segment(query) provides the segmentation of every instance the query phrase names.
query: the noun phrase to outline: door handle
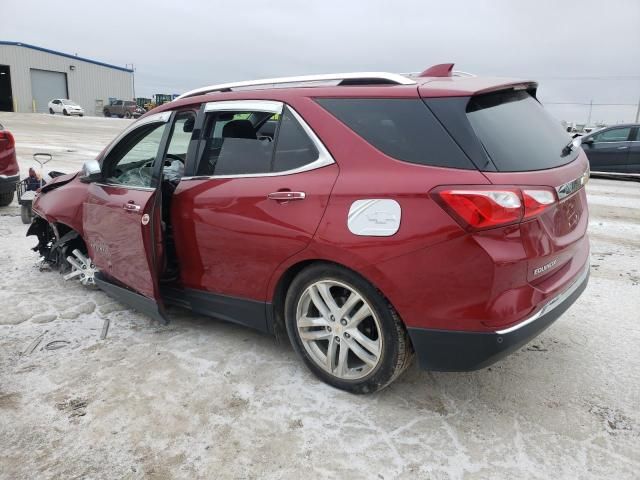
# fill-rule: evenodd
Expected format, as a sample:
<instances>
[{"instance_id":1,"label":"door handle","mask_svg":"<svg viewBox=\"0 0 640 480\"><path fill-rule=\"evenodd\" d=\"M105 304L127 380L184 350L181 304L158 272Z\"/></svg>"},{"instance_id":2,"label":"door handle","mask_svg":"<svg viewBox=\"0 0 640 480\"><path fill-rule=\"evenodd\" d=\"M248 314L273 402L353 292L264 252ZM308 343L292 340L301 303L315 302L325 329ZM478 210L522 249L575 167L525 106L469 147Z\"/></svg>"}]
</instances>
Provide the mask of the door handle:
<instances>
[{"instance_id":1,"label":"door handle","mask_svg":"<svg viewBox=\"0 0 640 480\"><path fill-rule=\"evenodd\" d=\"M123 205L123 209L127 211L134 212L138 212L142 209L141 208L139 205L135 204L131 201Z\"/></svg>"},{"instance_id":2,"label":"door handle","mask_svg":"<svg viewBox=\"0 0 640 480\"><path fill-rule=\"evenodd\" d=\"M622 150L630 148L627 146L620 146L616 148L619 150Z\"/></svg>"},{"instance_id":3,"label":"door handle","mask_svg":"<svg viewBox=\"0 0 640 480\"><path fill-rule=\"evenodd\" d=\"M305 192L280 191L276 192L270 193L266 197L271 200L281 201L302 200L306 198Z\"/></svg>"}]
</instances>

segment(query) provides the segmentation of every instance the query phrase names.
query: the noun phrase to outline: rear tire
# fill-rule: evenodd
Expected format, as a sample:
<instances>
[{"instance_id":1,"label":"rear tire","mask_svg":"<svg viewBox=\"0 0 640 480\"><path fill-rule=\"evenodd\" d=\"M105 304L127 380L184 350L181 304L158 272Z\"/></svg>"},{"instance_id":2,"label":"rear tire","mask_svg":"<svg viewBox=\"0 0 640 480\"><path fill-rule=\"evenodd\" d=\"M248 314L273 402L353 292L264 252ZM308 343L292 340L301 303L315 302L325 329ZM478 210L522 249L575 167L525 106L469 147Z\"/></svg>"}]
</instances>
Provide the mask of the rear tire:
<instances>
[{"instance_id":1,"label":"rear tire","mask_svg":"<svg viewBox=\"0 0 640 480\"><path fill-rule=\"evenodd\" d=\"M23 224L30 224L32 221L33 216L31 208L25 205L21 205L21 219Z\"/></svg>"},{"instance_id":2,"label":"rear tire","mask_svg":"<svg viewBox=\"0 0 640 480\"><path fill-rule=\"evenodd\" d=\"M13 200L14 196L14 192L13 191L9 191L9 192L0 193L0 207L4 207L10 205Z\"/></svg>"},{"instance_id":3,"label":"rear tire","mask_svg":"<svg viewBox=\"0 0 640 480\"><path fill-rule=\"evenodd\" d=\"M66 109L64 111L63 109L63 114L64 116L68 116L70 115Z\"/></svg>"},{"instance_id":4,"label":"rear tire","mask_svg":"<svg viewBox=\"0 0 640 480\"><path fill-rule=\"evenodd\" d=\"M329 263L317 263L301 271L290 285L285 302L285 323L290 340L296 352L312 372L323 381L339 389L358 394L371 393L384 388L397 378L411 363L413 352L406 329L392 306L374 286L353 271Z\"/></svg>"},{"instance_id":5,"label":"rear tire","mask_svg":"<svg viewBox=\"0 0 640 480\"><path fill-rule=\"evenodd\" d=\"M110 112L108 111L110 110L104 110L104 115L105 117L110 118L111 116Z\"/></svg>"},{"instance_id":6,"label":"rear tire","mask_svg":"<svg viewBox=\"0 0 640 480\"><path fill-rule=\"evenodd\" d=\"M52 115L54 115L54 112L52 108L49 108L49 113Z\"/></svg>"}]
</instances>

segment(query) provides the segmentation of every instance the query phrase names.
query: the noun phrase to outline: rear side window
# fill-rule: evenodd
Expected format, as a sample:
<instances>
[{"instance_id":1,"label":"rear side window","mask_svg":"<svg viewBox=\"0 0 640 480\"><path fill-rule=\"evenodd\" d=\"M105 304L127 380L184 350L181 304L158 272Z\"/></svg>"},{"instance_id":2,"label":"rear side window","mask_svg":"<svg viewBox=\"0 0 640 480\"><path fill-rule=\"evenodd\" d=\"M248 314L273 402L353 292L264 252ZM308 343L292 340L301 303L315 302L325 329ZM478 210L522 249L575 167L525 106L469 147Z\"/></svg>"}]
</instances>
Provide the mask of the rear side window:
<instances>
[{"instance_id":1,"label":"rear side window","mask_svg":"<svg viewBox=\"0 0 640 480\"><path fill-rule=\"evenodd\" d=\"M472 169L476 168L457 145L421 99L402 99L325 98L316 99L318 103L372 145L386 154L399 160L419 164L464 169Z\"/></svg>"},{"instance_id":2,"label":"rear side window","mask_svg":"<svg viewBox=\"0 0 640 480\"><path fill-rule=\"evenodd\" d=\"M526 91L507 90L498 92L472 97L467 106L466 115L476 135L498 171L505 172L540 170L558 167L574 161L578 154L578 149L566 147L571 143L571 139L557 121L547 113L537 100Z\"/></svg>"},{"instance_id":3,"label":"rear side window","mask_svg":"<svg viewBox=\"0 0 640 480\"><path fill-rule=\"evenodd\" d=\"M198 168L198 175L228 175L259 174L269 172L273 151L273 139L258 136L256 127L252 121L252 112L243 111L233 112L215 112L208 115L204 149ZM263 114L272 119L276 114Z\"/></svg>"},{"instance_id":4,"label":"rear side window","mask_svg":"<svg viewBox=\"0 0 640 480\"><path fill-rule=\"evenodd\" d=\"M280 124L278 134L273 166L273 172L280 172L299 168L318 159L319 154L316 148L288 108L285 108Z\"/></svg>"},{"instance_id":5,"label":"rear side window","mask_svg":"<svg viewBox=\"0 0 640 480\"><path fill-rule=\"evenodd\" d=\"M196 174L209 176L226 175L246 175L267 174L292 171L310 164L319 159L319 152L315 145L290 109L285 106L281 114L258 111L243 110L233 111L214 111L207 114L204 139Z\"/></svg>"}]
</instances>

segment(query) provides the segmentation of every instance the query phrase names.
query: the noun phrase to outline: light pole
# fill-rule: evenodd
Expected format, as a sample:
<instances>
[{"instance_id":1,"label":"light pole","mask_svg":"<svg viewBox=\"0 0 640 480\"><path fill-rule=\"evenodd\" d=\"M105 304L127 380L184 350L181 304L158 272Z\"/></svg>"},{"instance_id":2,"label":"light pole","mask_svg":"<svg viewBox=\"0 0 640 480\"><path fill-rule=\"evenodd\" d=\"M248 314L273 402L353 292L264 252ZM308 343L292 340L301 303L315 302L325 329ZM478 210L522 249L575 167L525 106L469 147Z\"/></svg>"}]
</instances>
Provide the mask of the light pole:
<instances>
[{"instance_id":1,"label":"light pole","mask_svg":"<svg viewBox=\"0 0 640 480\"><path fill-rule=\"evenodd\" d=\"M131 63L132 77L133 98L134 100L136 99L135 90L135 68L133 63ZM129 68L129 64L126 64L126 67Z\"/></svg>"},{"instance_id":2,"label":"light pole","mask_svg":"<svg viewBox=\"0 0 640 480\"><path fill-rule=\"evenodd\" d=\"M593 99L590 100L589 109L588 118L586 126L588 126L591 124L591 120L593 103Z\"/></svg>"}]
</instances>

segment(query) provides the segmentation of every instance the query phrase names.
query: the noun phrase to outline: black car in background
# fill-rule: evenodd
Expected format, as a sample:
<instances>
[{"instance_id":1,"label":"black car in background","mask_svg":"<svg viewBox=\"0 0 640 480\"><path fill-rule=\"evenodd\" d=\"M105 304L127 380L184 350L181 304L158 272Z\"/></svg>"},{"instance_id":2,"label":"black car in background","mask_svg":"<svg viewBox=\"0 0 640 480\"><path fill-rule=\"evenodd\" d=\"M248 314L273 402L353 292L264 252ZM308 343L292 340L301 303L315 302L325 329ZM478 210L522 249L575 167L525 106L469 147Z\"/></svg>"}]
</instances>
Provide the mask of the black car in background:
<instances>
[{"instance_id":1,"label":"black car in background","mask_svg":"<svg viewBox=\"0 0 640 480\"><path fill-rule=\"evenodd\" d=\"M591 172L596 173L640 174L640 124L621 124L602 129L591 133L581 138L580 142L589 160Z\"/></svg>"}]
</instances>

